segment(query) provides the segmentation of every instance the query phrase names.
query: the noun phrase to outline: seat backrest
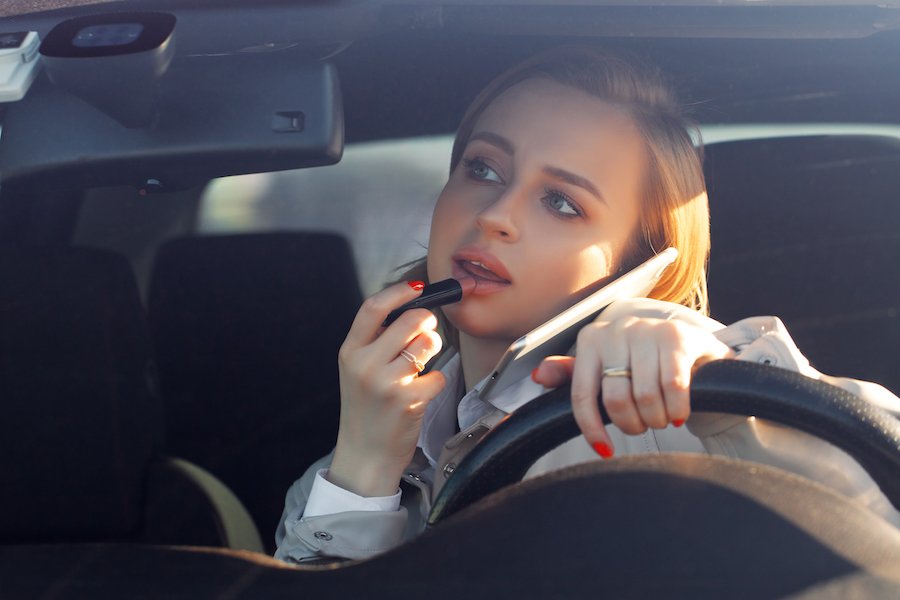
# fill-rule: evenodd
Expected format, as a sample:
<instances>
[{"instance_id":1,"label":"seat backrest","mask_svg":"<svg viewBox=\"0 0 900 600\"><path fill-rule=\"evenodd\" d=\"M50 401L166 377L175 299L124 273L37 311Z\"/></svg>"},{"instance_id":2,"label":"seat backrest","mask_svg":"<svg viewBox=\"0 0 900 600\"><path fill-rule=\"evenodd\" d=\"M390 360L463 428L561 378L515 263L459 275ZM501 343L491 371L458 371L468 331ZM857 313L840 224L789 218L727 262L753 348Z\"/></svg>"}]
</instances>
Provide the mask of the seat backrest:
<instances>
[{"instance_id":1,"label":"seat backrest","mask_svg":"<svg viewBox=\"0 0 900 600\"><path fill-rule=\"evenodd\" d=\"M0 409L2 413L0 493L0 536L5 540L115 539L137 534L143 519L144 471L151 460L161 452L163 439L161 409L148 384L150 349L136 284L126 260L101 250L28 251L0 249Z\"/></svg>"},{"instance_id":2,"label":"seat backrest","mask_svg":"<svg viewBox=\"0 0 900 600\"><path fill-rule=\"evenodd\" d=\"M335 441L339 411L337 353L362 299L350 248L340 235L325 233L276 233L187 238L171 241L160 248L152 276L148 309L166 414L168 448L172 454L189 459L221 478L243 500L269 545L281 514L286 490L308 465L331 450Z\"/></svg>"},{"instance_id":3,"label":"seat backrest","mask_svg":"<svg viewBox=\"0 0 900 600\"><path fill-rule=\"evenodd\" d=\"M155 389L148 333L134 278L126 259L104 250L81 248L33 250L7 248L0 250L0 464L0 543L124 541L262 549L259 537L243 507L225 487L192 465L163 456L162 404Z\"/></svg>"},{"instance_id":4,"label":"seat backrest","mask_svg":"<svg viewBox=\"0 0 900 600\"><path fill-rule=\"evenodd\" d=\"M710 195L712 238L709 283L712 316L727 323L756 314L773 314L782 318L801 350L819 370L835 375L849 376L878 382L900 393L900 371L895 357L900 335L900 140L888 137L834 135L730 142L707 146L705 167Z\"/></svg>"}]
</instances>

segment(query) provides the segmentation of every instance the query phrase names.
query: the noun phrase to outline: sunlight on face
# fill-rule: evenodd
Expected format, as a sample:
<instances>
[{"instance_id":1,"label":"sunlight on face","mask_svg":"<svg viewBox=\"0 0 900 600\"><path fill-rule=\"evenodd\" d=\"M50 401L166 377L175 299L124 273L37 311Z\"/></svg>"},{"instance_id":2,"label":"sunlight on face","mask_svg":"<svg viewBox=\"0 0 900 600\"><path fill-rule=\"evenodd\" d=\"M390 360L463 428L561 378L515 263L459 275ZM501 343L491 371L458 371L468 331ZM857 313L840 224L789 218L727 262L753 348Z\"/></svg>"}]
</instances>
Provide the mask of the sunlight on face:
<instances>
[{"instance_id":1,"label":"sunlight on face","mask_svg":"<svg viewBox=\"0 0 900 600\"><path fill-rule=\"evenodd\" d=\"M433 217L428 256L428 273L431 281L462 275L474 276L478 282L476 291L462 302L443 308L449 320L465 334L512 341L602 285L617 269L637 226L646 158L644 142L632 119L622 110L574 88L543 79L530 79L515 85L495 99L478 119L462 158L439 197Z\"/></svg>"}]
</instances>

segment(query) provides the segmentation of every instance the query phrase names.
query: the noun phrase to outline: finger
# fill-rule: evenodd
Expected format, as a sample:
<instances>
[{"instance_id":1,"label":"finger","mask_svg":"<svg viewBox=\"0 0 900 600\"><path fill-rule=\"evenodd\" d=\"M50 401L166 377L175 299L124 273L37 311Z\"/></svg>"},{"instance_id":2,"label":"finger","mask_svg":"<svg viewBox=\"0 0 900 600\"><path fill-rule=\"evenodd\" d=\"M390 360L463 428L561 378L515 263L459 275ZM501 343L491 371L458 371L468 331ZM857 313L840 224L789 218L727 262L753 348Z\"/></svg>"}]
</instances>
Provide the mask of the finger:
<instances>
[{"instance_id":1,"label":"finger","mask_svg":"<svg viewBox=\"0 0 900 600\"><path fill-rule=\"evenodd\" d=\"M434 314L426 309L417 308L405 312L387 328L369 345L372 351L385 357L385 362L393 359L418 336L426 331L435 331L437 324L437 320Z\"/></svg>"},{"instance_id":2,"label":"finger","mask_svg":"<svg viewBox=\"0 0 900 600\"><path fill-rule=\"evenodd\" d=\"M646 431L646 426L640 417L634 402L632 392L632 381L630 377L614 376L607 376L602 378L602 401L612 422L624 432L630 434L638 434ZM621 368L626 369L630 368L630 358L629 341L625 331L624 322L616 322L615 328L602 348L602 369Z\"/></svg>"},{"instance_id":3,"label":"finger","mask_svg":"<svg viewBox=\"0 0 900 600\"><path fill-rule=\"evenodd\" d=\"M668 417L676 427L681 426L690 414L690 405L689 388L691 377L692 355L685 352L683 348L671 342L665 342L660 345L660 380Z\"/></svg>"},{"instance_id":4,"label":"finger","mask_svg":"<svg viewBox=\"0 0 900 600\"><path fill-rule=\"evenodd\" d=\"M667 410L660 384L659 353L658 346L651 336L635 336L630 345L630 360L632 375L632 393L639 417L646 426L658 429L665 428L668 424Z\"/></svg>"},{"instance_id":5,"label":"finger","mask_svg":"<svg viewBox=\"0 0 900 600\"><path fill-rule=\"evenodd\" d=\"M660 378L668 417L675 426L681 426L690 414L690 384L693 372L698 366L710 360L733 357L733 351L711 335L706 334L698 342L696 338L691 346L687 347L682 338L674 337L665 337L660 345Z\"/></svg>"},{"instance_id":6,"label":"finger","mask_svg":"<svg viewBox=\"0 0 900 600\"><path fill-rule=\"evenodd\" d=\"M448 381L440 371L433 371L419 377L415 374L402 377L399 382L401 393L396 394L389 405L395 409L416 418L422 417L432 400L439 395Z\"/></svg>"},{"instance_id":7,"label":"finger","mask_svg":"<svg viewBox=\"0 0 900 600\"><path fill-rule=\"evenodd\" d=\"M423 416L428 404L443 390L446 384L446 377L439 371L433 371L424 375L412 378L407 384L406 389L409 393L405 409L409 413L417 417Z\"/></svg>"},{"instance_id":8,"label":"finger","mask_svg":"<svg viewBox=\"0 0 900 600\"><path fill-rule=\"evenodd\" d=\"M574 368L575 358L568 356L552 356L544 359L536 369L532 373L532 379L536 382L548 388L554 388L562 385L571 380Z\"/></svg>"},{"instance_id":9,"label":"finger","mask_svg":"<svg viewBox=\"0 0 900 600\"><path fill-rule=\"evenodd\" d=\"M397 357L388 364L388 371L396 379L418 375L429 360L439 352L442 346L442 341L439 335L434 331L429 330L423 332L414 338L401 352Z\"/></svg>"},{"instance_id":10,"label":"finger","mask_svg":"<svg viewBox=\"0 0 900 600\"><path fill-rule=\"evenodd\" d=\"M434 330L426 330L415 339L413 343L421 344L421 348L417 347L411 351L422 363L426 364L439 354L443 346L443 341L440 335Z\"/></svg>"},{"instance_id":11,"label":"finger","mask_svg":"<svg viewBox=\"0 0 900 600\"><path fill-rule=\"evenodd\" d=\"M736 354L731 348L714 337L709 335L709 339L702 353L697 357L692 366L692 372L704 364L713 360L734 358Z\"/></svg>"},{"instance_id":12,"label":"finger","mask_svg":"<svg viewBox=\"0 0 900 600\"><path fill-rule=\"evenodd\" d=\"M600 349L604 339L606 324L597 323L586 326L579 332L575 358L572 373L571 397L573 414L577 424L585 438L598 454L605 458L611 457L614 452L614 447L602 421L598 403L598 395L600 387L599 373L601 366Z\"/></svg>"},{"instance_id":13,"label":"finger","mask_svg":"<svg viewBox=\"0 0 900 600\"><path fill-rule=\"evenodd\" d=\"M381 324L391 311L420 295L424 284L420 281L412 281L392 285L366 299L362 304L354 319L344 343L349 348L358 348L370 344L376 337L381 328Z\"/></svg>"}]
</instances>

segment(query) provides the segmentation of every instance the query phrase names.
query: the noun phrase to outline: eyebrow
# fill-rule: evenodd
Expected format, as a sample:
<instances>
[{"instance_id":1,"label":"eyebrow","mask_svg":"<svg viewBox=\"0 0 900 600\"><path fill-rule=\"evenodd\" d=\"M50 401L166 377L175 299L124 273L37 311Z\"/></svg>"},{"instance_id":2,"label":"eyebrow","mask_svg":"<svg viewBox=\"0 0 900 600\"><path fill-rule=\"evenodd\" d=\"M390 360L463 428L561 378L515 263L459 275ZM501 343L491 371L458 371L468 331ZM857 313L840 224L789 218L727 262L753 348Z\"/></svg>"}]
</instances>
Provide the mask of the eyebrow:
<instances>
[{"instance_id":1,"label":"eyebrow","mask_svg":"<svg viewBox=\"0 0 900 600\"><path fill-rule=\"evenodd\" d=\"M608 203L598 189L588 179L557 167L547 166L542 170L545 174L575 186L584 189L593 195L600 201L608 206ZM515 151L512 143L506 138L498 134L487 131L480 131L471 135L469 141L480 140L490 144L496 147L510 156L514 156Z\"/></svg>"},{"instance_id":2,"label":"eyebrow","mask_svg":"<svg viewBox=\"0 0 900 600\"><path fill-rule=\"evenodd\" d=\"M556 167L547 166L542 170L546 174L570 184L584 189L593 195L604 204L608 205L607 201L596 187L588 180L578 175Z\"/></svg>"},{"instance_id":3,"label":"eyebrow","mask_svg":"<svg viewBox=\"0 0 900 600\"><path fill-rule=\"evenodd\" d=\"M495 146L510 156L514 156L514 146L508 139L498 134L486 131L482 131L473 134L470 138L470 141L477 140L481 140Z\"/></svg>"}]
</instances>

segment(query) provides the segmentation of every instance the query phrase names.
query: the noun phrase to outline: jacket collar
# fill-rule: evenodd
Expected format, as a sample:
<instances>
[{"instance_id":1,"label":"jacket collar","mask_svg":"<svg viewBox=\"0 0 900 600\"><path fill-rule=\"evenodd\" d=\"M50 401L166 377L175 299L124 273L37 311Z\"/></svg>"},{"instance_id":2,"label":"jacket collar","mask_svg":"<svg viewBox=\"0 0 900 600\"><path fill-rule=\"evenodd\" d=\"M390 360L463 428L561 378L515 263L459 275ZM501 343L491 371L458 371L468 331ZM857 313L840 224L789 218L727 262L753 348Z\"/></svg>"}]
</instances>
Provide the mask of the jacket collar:
<instances>
[{"instance_id":1,"label":"jacket collar","mask_svg":"<svg viewBox=\"0 0 900 600\"><path fill-rule=\"evenodd\" d=\"M487 414L497 409L508 414L546 391L544 387L525 377L494 397L490 403L481 400L478 395L488 378L482 380L466 393L459 354L454 351L439 360L435 367L444 375L446 382L445 388L429 403L424 416L418 444L433 467L436 464L446 441L462 429L466 429Z\"/></svg>"}]
</instances>

